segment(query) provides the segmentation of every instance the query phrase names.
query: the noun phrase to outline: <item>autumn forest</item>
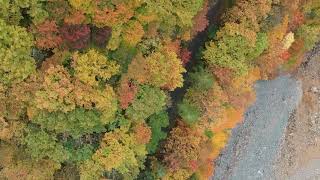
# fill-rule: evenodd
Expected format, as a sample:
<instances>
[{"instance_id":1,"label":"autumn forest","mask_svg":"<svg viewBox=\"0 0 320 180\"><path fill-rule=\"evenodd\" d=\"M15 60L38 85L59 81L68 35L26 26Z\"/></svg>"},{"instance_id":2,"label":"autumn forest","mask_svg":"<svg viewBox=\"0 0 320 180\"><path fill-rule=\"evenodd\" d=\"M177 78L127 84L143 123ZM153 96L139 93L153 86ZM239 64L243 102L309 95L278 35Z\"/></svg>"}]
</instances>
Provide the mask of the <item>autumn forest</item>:
<instances>
[{"instance_id":1,"label":"autumn forest","mask_svg":"<svg viewBox=\"0 0 320 180\"><path fill-rule=\"evenodd\" d=\"M214 161L224 147L230 135L230 130L240 122L245 111L255 100L255 93L252 86L257 80L274 78L279 72L290 72L299 66L304 53L312 49L320 39L320 0L12 0L0 0L0 179L17 180L77 179L86 180L113 179L131 180L135 179L154 180L205 180L210 178L214 172Z\"/></svg>"}]
</instances>

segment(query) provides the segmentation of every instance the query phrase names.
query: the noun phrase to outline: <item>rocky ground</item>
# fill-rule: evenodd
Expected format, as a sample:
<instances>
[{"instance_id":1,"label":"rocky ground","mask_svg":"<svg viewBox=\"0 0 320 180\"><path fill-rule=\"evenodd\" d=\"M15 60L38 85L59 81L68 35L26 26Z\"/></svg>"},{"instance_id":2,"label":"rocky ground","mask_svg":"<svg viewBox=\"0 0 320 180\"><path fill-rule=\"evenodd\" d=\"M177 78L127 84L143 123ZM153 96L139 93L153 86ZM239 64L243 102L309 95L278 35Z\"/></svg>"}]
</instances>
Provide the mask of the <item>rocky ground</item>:
<instances>
[{"instance_id":1,"label":"rocky ground","mask_svg":"<svg viewBox=\"0 0 320 180\"><path fill-rule=\"evenodd\" d=\"M302 93L300 83L289 76L283 76L271 81L260 81L256 84L257 100L253 106L248 109L245 115L245 119L243 123L232 130L232 135L227 146L216 163L217 164L214 180L242 180L265 179L274 179L272 166L280 150L281 143L290 115L294 110L301 98Z\"/></svg>"},{"instance_id":2,"label":"rocky ground","mask_svg":"<svg viewBox=\"0 0 320 180\"><path fill-rule=\"evenodd\" d=\"M249 108L244 118L244 122L232 130L232 135L227 146L216 161L216 172L212 179L217 180L252 180L259 179L291 180L320 180L320 46L307 54L303 63L296 73L290 76L283 76L271 81L261 81L256 84L257 100L255 104Z\"/></svg>"},{"instance_id":3,"label":"rocky ground","mask_svg":"<svg viewBox=\"0 0 320 180\"><path fill-rule=\"evenodd\" d=\"M303 97L298 107L290 118L281 152L277 161L276 166L278 179L284 179L307 180L320 179L320 45L315 50L307 54L305 62L294 76L301 82L303 90Z\"/></svg>"}]
</instances>

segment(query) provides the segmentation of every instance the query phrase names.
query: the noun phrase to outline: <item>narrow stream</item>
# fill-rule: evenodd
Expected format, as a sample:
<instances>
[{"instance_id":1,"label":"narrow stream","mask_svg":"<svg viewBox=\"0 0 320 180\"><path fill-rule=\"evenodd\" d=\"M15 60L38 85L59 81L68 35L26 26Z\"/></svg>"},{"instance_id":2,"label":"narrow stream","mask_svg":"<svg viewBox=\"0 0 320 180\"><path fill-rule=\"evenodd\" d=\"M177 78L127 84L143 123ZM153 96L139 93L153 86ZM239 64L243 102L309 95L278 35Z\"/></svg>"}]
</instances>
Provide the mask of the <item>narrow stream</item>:
<instances>
[{"instance_id":1,"label":"narrow stream","mask_svg":"<svg viewBox=\"0 0 320 180\"><path fill-rule=\"evenodd\" d=\"M183 87L177 89L170 93L171 98L172 102L172 106L167 110L170 118L170 129L175 126L176 119L178 118L178 113L177 106L182 100L186 92L190 85L185 81L188 79L188 72L191 72L196 65L200 63L197 57L197 56L200 52L201 47L204 47L206 42L210 39L209 38L208 36L210 28L215 27L219 27L221 22L221 18L226 9L232 5L234 1L235 0L209 0L209 10L207 14L207 17L209 21L209 25L208 26L204 31L199 33L192 39L188 45L188 49L191 53L191 59L187 64L185 68L186 68L187 72L183 75L185 80L184 85Z\"/></svg>"}]
</instances>

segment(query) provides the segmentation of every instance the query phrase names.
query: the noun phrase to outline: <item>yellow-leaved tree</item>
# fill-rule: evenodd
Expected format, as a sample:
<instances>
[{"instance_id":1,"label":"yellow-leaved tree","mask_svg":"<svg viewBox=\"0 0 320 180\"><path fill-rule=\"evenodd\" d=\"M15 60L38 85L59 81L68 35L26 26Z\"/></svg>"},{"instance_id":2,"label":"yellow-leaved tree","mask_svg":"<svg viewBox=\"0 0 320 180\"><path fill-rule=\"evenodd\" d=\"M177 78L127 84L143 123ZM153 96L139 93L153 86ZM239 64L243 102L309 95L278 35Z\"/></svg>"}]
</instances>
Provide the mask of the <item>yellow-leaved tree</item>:
<instances>
[{"instance_id":1,"label":"yellow-leaved tree","mask_svg":"<svg viewBox=\"0 0 320 180\"><path fill-rule=\"evenodd\" d=\"M79 54L79 52L76 52L73 56L73 66L75 70L75 76L80 80L83 82L92 86L97 86L99 83L99 81L104 81L109 79L114 75L118 73L119 71L120 66L118 65L113 61L108 60L107 57L95 50L91 49L87 53L83 54Z\"/></svg>"}]
</instances>

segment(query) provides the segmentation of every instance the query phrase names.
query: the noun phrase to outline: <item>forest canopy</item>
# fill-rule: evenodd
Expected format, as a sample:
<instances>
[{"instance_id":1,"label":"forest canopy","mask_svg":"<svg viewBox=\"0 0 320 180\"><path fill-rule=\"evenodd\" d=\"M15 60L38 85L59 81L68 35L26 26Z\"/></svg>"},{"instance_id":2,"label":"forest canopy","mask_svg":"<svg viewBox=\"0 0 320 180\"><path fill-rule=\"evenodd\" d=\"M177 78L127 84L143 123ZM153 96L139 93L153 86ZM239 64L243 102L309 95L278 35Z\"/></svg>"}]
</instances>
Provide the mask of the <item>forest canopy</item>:
<instances>
[{"instance_id":1,"label":"forest canopy","mask_svg":"<svg viewBox=\"0 0 320 180\"><path fill-rule=\"evenodd\" d=\"M258 79L270 79L276 76L278 71L289 71L299 66L304 53L312 49L320 39L320 4L318 0L237 0L231 1L197 0L2 0L0 6L0 179L81 179L85 180L106 179L162 179L167 180L208 179L214 172L212 163L225 145L230 134L229 130L241 121L244 111L256 99L252 86Z\"/></svg>"}]
</instances>

